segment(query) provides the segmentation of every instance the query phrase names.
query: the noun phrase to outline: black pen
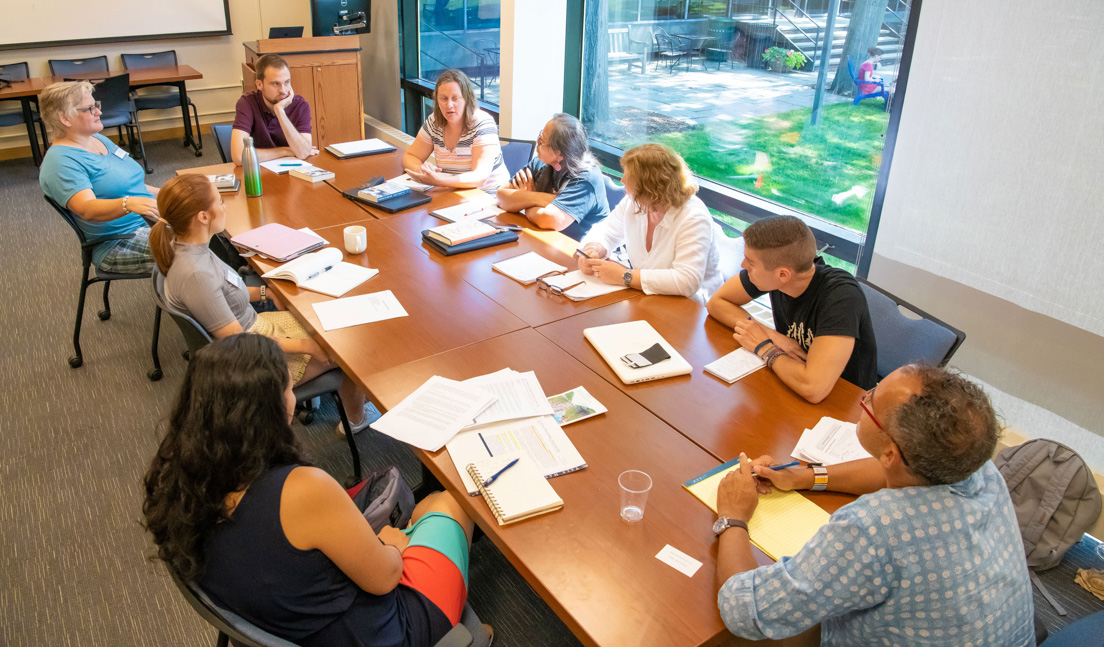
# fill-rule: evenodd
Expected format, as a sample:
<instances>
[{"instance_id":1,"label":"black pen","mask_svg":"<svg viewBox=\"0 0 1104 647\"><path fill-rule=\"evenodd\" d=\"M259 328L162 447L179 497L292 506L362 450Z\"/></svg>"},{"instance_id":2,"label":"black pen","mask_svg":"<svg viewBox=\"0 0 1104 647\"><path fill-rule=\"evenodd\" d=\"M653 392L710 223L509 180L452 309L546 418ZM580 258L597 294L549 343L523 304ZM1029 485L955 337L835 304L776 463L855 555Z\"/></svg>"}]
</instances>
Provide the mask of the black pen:
<instances>
[{"instance_id":1,"label":"black pen","mask_svg":"<svg viewBox=\"0 0 1104 647\"><path fill-rule=\"evenodd\" d=\"M305 279L304 282L309 281L326 272L334 268L333 264L321 269Z\"/></svg>"}]
</instances>

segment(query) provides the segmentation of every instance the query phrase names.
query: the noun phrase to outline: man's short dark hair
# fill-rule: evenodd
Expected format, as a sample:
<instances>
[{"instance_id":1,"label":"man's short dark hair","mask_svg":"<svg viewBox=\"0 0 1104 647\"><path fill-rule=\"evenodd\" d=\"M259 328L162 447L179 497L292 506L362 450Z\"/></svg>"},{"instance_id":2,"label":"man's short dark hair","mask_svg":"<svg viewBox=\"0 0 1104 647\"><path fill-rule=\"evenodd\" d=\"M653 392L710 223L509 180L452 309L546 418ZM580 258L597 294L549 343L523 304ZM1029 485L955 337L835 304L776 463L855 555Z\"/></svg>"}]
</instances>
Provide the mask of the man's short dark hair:
<instances>
[{"instance_id":1,"label":"man's short dark hair","mask_svg":"<svg viewBox=\"0 0 1104 647\"><path fill-rule=\"evenodd\" d=\"M275 54L266 54L256 61L256 79L263 82L265 77L266 69L273 68L278 70L290 67L282 56Z\"/></svg>"},{"instance_id":2,"label":"man's short dark hair","mask_svg":"<svg viewBox=\"0 0 1104 647\"><path fill-rule=\"evenodd\" d=\"M926 365L911 365L903 368L906 374L919 378L922 388L907 401L891 411L886 420L889 433L909 461L908 470L931 485L950 484L966 479L992 457L1001 430L989 398L981 388L957 372Z\"/></svg>"},{"instance_id":3,"label":"man's short dark hair","mask_svg":"<svg viewBox=\"0 0 1104 647\"><path fill-rule=\"evenodd\" d=\"M768 270L785 267L800 273L812 269L816 254L816 242L811 230L801 219L794 216L777 216L759 220L749 225L743 235L746 247L752 249L761 254L762 259Z\"/></svg>"}]
</instances>

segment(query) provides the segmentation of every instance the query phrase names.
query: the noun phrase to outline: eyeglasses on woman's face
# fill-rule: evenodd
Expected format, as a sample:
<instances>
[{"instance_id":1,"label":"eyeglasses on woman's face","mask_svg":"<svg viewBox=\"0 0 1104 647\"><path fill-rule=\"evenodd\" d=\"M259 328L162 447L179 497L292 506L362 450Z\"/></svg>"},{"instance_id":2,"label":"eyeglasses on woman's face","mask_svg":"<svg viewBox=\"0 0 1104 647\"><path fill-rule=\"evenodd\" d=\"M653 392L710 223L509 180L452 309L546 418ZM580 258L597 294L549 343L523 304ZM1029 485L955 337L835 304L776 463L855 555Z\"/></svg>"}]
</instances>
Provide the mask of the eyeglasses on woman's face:
<instances>
[{"instance_id":1,"label":"eyeglasses on woman's face","mask_svg":"<svg viewBox=\"0 0 1104 647\"><path fill-rule=\"evenodd\" d=\"M94 101L92 105L85 107L76 109L76 112L85 113L91 115L94 111L102 113L102 102L98 101Z\"/></svg>"}]
</instances>

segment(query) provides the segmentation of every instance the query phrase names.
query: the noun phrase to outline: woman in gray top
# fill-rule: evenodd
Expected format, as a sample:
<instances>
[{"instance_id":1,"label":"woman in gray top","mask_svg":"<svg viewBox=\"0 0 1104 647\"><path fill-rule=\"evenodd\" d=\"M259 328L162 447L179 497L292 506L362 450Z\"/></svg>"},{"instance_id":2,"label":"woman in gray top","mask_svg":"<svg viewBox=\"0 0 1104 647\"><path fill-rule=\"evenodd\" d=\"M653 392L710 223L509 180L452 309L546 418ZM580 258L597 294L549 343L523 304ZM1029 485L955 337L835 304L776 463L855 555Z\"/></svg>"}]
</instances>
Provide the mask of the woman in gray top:
<instances>
[{"instance_id":1,"label":"woman in gray top","mask_svg":"<svg viewBox=\"0 0 1104 647\"><path fill-rule=\"evenodd\" d=\"M151 250L159 271L164 275L164 297L167 303L190 315L213 337L217 339L244 332L260 334L274 339L286 354L291 375L296 384L309 380L333 368L333 362L292 314L281 310L257 314L249 302L265 298L265 287L247 287L238 273L218 258L208 247L212 236L224 230L226 221L225 206L216 188L204 175L188 174L168 180L158 194L158 208L161 218L153 227L149 236ZM366 427L374 408L350 380L346 379L340 393L351 427L355 433Z\"/></svg>"}]
</instances>

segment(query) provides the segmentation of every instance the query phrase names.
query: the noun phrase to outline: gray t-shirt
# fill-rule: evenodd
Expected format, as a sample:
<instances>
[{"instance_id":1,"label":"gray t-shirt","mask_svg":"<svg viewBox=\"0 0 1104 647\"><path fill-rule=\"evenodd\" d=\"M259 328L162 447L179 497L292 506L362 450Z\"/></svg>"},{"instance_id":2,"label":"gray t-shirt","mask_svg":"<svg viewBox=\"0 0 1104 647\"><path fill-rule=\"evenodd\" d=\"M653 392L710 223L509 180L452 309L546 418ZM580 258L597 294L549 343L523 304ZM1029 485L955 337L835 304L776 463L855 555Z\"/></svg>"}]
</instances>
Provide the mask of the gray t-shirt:
<instances>
[{"instance_id":1,"label":"gray t-shirt","mask_svg":"<svg viewBox=\"0 0 1104 647\"><path fill-rule=\"evenodd\" d=\"M250 304L248 290L239 274L218 258L208 247L175 241L173 262L165 279L165 297L168 304L181 310L193 318L209 333L224 327L236 320L240 323L243 330L248 331L255 321L257 314Z\"/></svg>"},{"instance_id":2,"label":"gray t-shirt","mask_svg":"<svg viewBox=\"0 0 1104 647\"><path fill-rule=\"evenodd\" d=\"M576 240L581 240L593 225L607 217L610 211L607 201L602 173L598 167L590 167L578 176L569 176L566 169L559 171L535 158L527 165L534 177L534 189L539 192L555 193L556 197L551 203L576 221L564 229L562 233Z\"/></svg>"}]
</instances>

